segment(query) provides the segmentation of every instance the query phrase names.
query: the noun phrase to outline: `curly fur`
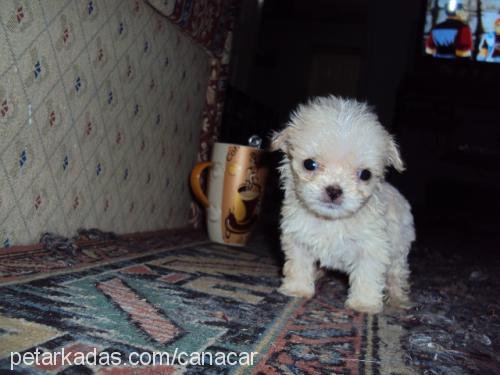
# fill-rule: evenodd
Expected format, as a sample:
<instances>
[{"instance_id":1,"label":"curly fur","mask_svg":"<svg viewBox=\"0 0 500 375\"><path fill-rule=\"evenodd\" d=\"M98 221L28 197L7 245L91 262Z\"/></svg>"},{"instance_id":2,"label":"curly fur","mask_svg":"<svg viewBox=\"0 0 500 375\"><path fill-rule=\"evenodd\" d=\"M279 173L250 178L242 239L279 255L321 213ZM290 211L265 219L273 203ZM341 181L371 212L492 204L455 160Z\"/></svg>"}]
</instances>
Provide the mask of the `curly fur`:
<instances>
[{"instance_id":1,"label":"curly fur","mask_svg":"<svg viewBox=\"0 0 500 375\"><path fill-rule=\"evenodd\" d=\"M279 291L286 295L311 298L315 292L314 284L318 274L316 264L348 273L350 287L346 306L362 312L377 313L382 310L384 295L394 306L408 306L408 282L409 272L407 258L411 244L415 237L413 219L409 204L398 191L384 180L385 171L390 165L399 171L405 170L394 138L382 127L373 111L366 104L333 96L315 98L297 108L284 130L273 135L272 148L284 151L284 158L280 167L281 181L285 196L282 208L281 235L282 248L285 254L284 275ZM342 196L332 200L326 190L332 186L342 189ZM303 163L305 159L314 159L319 167L313 171L305 170ZM372 177L365 182L359 177L362 169L369 169Z\"/></svg>"}]
</instances>

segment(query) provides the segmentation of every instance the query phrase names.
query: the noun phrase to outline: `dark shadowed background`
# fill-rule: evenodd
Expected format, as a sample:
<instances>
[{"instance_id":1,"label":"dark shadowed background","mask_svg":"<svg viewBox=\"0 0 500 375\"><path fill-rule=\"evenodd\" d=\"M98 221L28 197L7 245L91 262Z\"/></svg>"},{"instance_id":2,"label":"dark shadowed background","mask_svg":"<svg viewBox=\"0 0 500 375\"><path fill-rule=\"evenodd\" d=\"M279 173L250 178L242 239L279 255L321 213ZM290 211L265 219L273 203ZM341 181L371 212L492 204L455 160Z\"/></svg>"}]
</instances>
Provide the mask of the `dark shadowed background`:
<instances>
[{"instance_id":1,"label":"dark shadowed background","mask_svg":"<svg viewBox=\"0 0 500 375\"><path fill-rule=\"evenodd\" d=\"M336 94L366 101L374 107L381 121L397 138L408 169L401 176L391 170L388 177L404 194L413 206L420 242L464 238L476 248L493 254L500 225L500 167L500 90L496 87L500 81L500 64L488 64L471 61L439 60L423 55L423 38L425 1L409 1L389 0L381 2L362 0L279 0L243 1L234 37L230 85L227 97L222 128L222 141L244 143L252 133L266 138L272 130L283 126L294 107L313 95ZM277 221L278 193L275 175L269 186L265 220Z\"/></svg>"}]
</instances>

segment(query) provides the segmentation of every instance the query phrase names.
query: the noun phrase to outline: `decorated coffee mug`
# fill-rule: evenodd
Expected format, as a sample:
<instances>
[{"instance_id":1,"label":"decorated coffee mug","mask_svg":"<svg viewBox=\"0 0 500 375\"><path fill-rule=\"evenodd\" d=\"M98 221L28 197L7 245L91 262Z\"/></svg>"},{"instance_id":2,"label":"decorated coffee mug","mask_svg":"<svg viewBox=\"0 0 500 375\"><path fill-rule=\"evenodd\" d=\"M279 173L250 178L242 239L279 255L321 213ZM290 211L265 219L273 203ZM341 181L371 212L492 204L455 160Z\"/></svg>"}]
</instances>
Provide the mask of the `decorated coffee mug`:
<instances>
[{"instance_id":1,"label":"decorated coffee mug","mask_svg":"<svg viewBox=\"0 0 500 375\"><path fill-rule=\"evenodd\" d=\"M191 186L196 199L207 209L207 225L209 237L212 241L225 244L240 246L246 244L252 228L257 219L262 199L267 169L262 166L262 161L265 151L258 148L234 144L220 143L215 143L213 148L211 161L196 164L191 173ZM200 183L201 174L205 168L210 168L206 195L203 190Z\"/></svg>"}]
</instances>

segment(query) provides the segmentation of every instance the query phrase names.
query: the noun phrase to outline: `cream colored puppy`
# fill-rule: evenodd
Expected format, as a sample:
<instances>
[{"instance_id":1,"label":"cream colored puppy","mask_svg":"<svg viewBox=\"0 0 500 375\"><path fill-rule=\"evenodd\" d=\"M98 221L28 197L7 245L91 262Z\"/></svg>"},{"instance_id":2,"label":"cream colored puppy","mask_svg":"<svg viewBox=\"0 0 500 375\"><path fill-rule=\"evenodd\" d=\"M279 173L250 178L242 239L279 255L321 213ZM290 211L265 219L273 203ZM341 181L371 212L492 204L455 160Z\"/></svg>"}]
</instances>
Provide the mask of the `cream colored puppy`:
<instances>
[{"instance_id":1,"label":"cream colored puppy","mask_svg":"<svg viewBox=\"0 0 500 375\"><path fill-rule=\"evenodd\" d=\"M297 108L286 128L273 136L272 148L283 150L285 156L280 168L282 185L285 191L281 225L281 241L286 260L283 270L284 277L279 291L285 295L310 298L314 295L317 266L348 272L350 288L346 306L358 311L376 313L382 311L384 293L391 304L402 307L408 304L409 272L407 258L415 233L409 204L398 191L384 180L385 170L390 166L401 172L404 168L397 146L392 137L382 126L375 115L366 104L333 96L315 98Z\"/></svg>"}]
</instances>

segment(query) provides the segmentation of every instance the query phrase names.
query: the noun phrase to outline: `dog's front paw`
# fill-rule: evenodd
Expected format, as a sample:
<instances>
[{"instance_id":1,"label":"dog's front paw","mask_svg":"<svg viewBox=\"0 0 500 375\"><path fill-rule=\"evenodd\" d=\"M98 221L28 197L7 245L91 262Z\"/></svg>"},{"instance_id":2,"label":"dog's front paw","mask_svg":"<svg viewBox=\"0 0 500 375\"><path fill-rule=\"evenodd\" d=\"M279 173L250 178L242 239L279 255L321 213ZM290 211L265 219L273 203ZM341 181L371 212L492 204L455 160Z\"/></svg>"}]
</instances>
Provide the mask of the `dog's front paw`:
<instances>
[{"instance_id":1,"label":"dog's front paw","mask_svg":"<svg viewBox=\"0 0 500 375\"><path fill-rule=\"evenodd\" d=\"M310 286L299 283L292 283L284 281L278 291L282 294L293 297L306 298L312 298L315 293L314 286Z\"/></svg>"},{"instance_id":2,"label":"dog's front paw","mask_svg":"<svg viewBox=\"0 0 500 375\"><path fill-rule=\"evenodd\" d=\"M346 307L356 311L371 314L377 314L383 311L383 305L382 301L375 303L368 303L365 301L361 301L357 299L352 298L348 298L348 299L345 304Z\"/></svg>"}]
</instances>

